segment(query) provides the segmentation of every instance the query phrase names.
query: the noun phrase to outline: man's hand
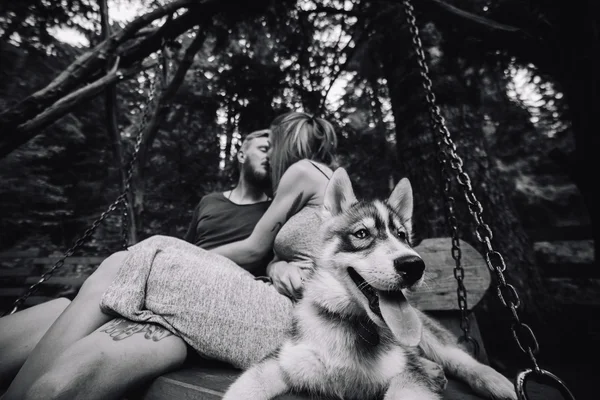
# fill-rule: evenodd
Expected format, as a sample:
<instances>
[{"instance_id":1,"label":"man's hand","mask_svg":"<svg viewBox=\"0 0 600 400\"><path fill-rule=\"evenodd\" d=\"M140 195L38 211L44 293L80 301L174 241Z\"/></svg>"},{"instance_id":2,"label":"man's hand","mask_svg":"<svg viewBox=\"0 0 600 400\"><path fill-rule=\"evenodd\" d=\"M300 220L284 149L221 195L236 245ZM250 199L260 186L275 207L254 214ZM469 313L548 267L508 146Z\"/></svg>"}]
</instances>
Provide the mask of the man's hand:
<instances>
[{"instance_id":1,"label":"man's hand","mask_svg":"<svg viewBox=\"0 0 600 400\"><path fill-rule=\"evenodd\" d=\"M291 298L291 299L296 300L300 297L303 289L303 282L309 275L311 268L310 266L299 263L290 263L278 260L272 262L267 269L267 273L272 280L275 287L280 293Z\"/></svg>"}]
</instances>

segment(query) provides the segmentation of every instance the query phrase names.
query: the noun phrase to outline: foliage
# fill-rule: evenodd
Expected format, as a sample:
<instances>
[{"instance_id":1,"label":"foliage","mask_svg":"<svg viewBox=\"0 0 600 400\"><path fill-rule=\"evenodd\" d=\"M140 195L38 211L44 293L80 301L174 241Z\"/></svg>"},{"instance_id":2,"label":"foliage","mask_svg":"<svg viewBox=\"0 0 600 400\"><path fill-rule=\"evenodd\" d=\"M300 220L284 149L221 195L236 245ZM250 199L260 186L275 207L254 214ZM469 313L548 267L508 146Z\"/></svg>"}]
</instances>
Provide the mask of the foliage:
<instances>
[{"instance_id":1,"label":"foliage","mask_svg":"<svg viewBox=\"0 0 600 400\"><path fill-rule=\"evenodd\" d=\"M403 16L397 9L379 2L351 4L340 1L273 2L265 14L240 21L239 16L222 15L215 19L205 42L172 102L151 150L145 170L146 184L145 210L142 219L143 236L159 233L182 235L193 207L203 193L227 186L233 155L241 135L267 126L276 114L292 108L323 114L337 123L340 142L340 163L349 169L359 192L366 197L383 196L404 172L397 170L396 152L392 150L398 139L395 125L401 115L403 127L418 122L412 129L426 129L426 110L420 107L418 77L414 73L414 59L404 57L403 64L398 66L416 86L402 105L391 103L383 61L389 54L390 39L407 47L406 32L399 31L396 21ZM118 173L105 128L102 102L98 99L82 106L2 161L3 228L2 232L13 232L1 241L4 247L13 246L37 232L59 246L65 246L118 195ZM433 65L447 57L460 59L454 70L440 73L458 74L479 97L456 96L453 85L444 86L444 75L438 76L436 91L441 102L451 99L477 107L476 113L484 128L491 152L518 189L525 180L539 187L554 175L564 184L565 180L546 155L555 146L570 152L568 110L560 93L552 85L551 77L502 53L466 56L452 46L456 30L446 29L443 50L439 41L442 32L427 24L422 32ZM51 35L53 27L73 27L96 39L99 31L96 2L72 1L53 4L43 1L5 5L1 11L0 28L4 31L2 77L0 100L5 109L52 79L81 51L56 41ZM145 72L136 79L119 85L119 125L129 156L153 75ZM514 87L516 72L539 93L535 105L518 98L523 89ZM187 33L179 37L167 55L171 72L191 38ZM113 218L111 227L101 228L98 234L111 243L118 243L118 221ZM11 29L24 40L16 47L5 42ZM449 125L460 130L460 120L449 119ZM35 30L24 22L27 18L37 21ZM531 207L517 191L516 200ZM536 183L534 175L547 177ZM55 55L48 55L46 48L52 48Z\"/></svg>"}]
</instances>

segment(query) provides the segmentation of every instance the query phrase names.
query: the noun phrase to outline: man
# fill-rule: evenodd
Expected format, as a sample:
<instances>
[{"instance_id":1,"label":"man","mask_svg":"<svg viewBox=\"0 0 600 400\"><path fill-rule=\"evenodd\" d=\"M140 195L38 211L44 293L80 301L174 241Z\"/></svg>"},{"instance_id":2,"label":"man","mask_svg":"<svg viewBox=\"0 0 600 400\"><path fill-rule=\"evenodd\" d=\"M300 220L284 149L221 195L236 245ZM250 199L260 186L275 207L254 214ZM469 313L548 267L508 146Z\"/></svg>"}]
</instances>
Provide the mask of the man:
<instances>
[{"instance_id":1,"label":"man","mask_svg":"<svg viewBox=\"0 0 600 400\"><path fill-rule=\"evenodd\" d=\"M237 156L240 174L237 184L231 191L208 194L201 199L194 212L193 218L185 238L189 242L208 249L224 244L244 239L250 235L256 224L270 205L270 197L264 193L270 191L270 185L268 156L270 147L269 130L254 131L246 137ZM69 305L69 300L63 298L54 300L20 312L0 320L0 352L2 356L0 362L0 385L9 383L25 361L31 351L53 323ZM278 261L269 265L269 274L275 287L279 292L291 296L301 289L301 277L300 270L282 261ZM266 276L265 266L272 257L256 265L245 267L256 276Z\"/></svg>"},{"instance_id":2,"label":"man","mask_svg":"<svg viewBox=\"0 0 600 400\"><path fill-rule=\"evenodd\" d=\"M265 192L270 192L269 163L268 154L270 147L268 129L251 132L244 140L236 157L240 172L237 184L232 190L208 194L202 198L194 211L191 223L184 238L188 242L208 250L229 243L245 239L249 236L257 223L268 208L271 202L269 197ZM266 265L273 256L268 258L250 266L243 266L256 276L266 275Z\"/></svg>"}]
</instances>

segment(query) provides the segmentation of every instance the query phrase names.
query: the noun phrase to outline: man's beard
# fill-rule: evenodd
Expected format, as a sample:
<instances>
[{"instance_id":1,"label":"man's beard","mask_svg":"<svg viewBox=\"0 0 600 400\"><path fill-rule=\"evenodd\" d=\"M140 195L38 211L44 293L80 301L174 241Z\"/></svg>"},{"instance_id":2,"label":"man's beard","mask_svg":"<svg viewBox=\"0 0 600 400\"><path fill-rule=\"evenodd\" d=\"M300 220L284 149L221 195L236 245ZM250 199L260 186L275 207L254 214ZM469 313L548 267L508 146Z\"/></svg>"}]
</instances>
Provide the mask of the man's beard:
<instances>
[{"instance_id":1,"label":"man's beard","mask_svg":"<svg viewBox=\"0 0 600 400\"><path fill-rule=\"evenodd\" d=\"M250 166L243 165L241 173L242 173L246 182L250 184L255 187L260 189L267 193L271 192L271 181L269 172L264 172Z\"/></svg>"}]
</instances>

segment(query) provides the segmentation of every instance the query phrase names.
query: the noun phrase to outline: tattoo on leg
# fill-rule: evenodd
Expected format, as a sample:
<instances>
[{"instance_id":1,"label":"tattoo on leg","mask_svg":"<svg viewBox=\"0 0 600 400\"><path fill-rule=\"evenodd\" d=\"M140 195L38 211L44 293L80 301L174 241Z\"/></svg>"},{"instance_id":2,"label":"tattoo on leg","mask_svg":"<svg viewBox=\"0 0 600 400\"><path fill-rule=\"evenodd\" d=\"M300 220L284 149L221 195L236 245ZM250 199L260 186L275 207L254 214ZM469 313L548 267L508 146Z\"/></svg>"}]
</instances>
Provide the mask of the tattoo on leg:
<instances>
[{"instance_id":1,"label":"tattoo on leg","mask_svg":"<svg viewBox=\"0 0 600 400\"><path fill-rule=\"evenodd\" d=\"M137 333L143 333L145 339L150 339L155 342L157 342L169 336L173 335L170 331L160 326L149 323L139 323L127 320L123 318L117 318L110 322L104 327L100 329L100 332L105 332L115 341L119 341L127 338Z\"/></svg>"}]
</instances>

